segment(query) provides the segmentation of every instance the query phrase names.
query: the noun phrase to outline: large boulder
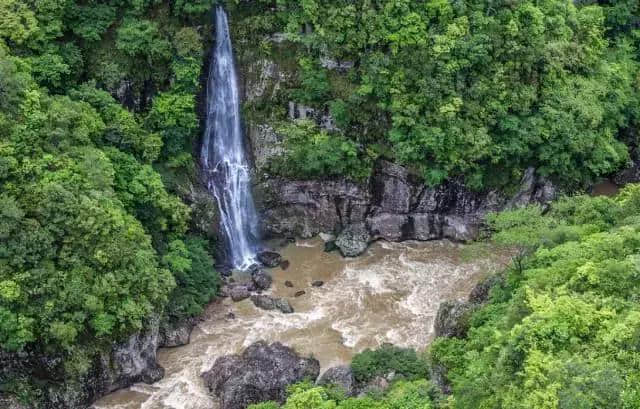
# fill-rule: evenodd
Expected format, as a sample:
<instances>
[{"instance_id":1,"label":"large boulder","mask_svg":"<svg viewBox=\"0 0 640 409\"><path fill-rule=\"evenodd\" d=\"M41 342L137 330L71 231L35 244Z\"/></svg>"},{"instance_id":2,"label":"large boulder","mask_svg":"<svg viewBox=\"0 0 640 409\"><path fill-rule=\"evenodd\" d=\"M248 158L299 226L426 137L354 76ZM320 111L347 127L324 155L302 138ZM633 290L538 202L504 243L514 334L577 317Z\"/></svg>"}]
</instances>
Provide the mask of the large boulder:
<instances>
[{"instance_id":1,"label":"large boulder","mask_svg":"<svg viewBox=\"0 0 640 409\"><path fill-rule=\"evenodd\" d=\"M277 298L266 295L252 295L251 298L252 301L255 306L264 310L278 310L285 314L289 314L294 312L294 308L290 305L289 301L283 298Z\"/></svg>"},{"instance_id":2,"label":"large boulder","mask_svg":"<svg viewBox=\"0 0 640 409\"><path fill-rule=\"evenodd\" d=\"M335 242L336 245L344 257L355 257L363 254L366 250L371 239L370 234L364 223L357 223L348 226L340 233Z\"/></svg>"},{"instance_id":3,"label":"large boulder","mask_svg":"<svg viewBox=\"0 0 640 409\"><path fill-rule=\"evenodd\" d=\"M324 372L316 382L317 385L332 385L338 387L344 392L346 396L354 396L356 392L356 381L352 370L350 366L345 366L344 365L330 368Z\"/></svg>"},{"instance_id":4,"label":"large boulder","mask_svg":"<svg viewBox=\"0 0 640 409\"><path fill-rule=\"evenodd\" d=\"M187 345L190 341L191 333L195 325L195 321L190 319L177 322L166 321L161 324L159 334L158 347L175 347Z\"/></svg>"},{"instance_id":5,"label":"large boulder","mask_svg":"<svg viewBox=\"0 0 640 409\"><path fill-rule=\"evenodd\" d=\"M446 301L440 304L434 324L435 335L439 337L464 337L469 327L469 319L476 306L472 303L455 300L453 301Z\"/></svg>"},{"instance_id":6,"label":"large boulder","mask_svg":"<svg viewBox=\"0 0 640 409\"><path fill-rule=\"evenodd\" d=\"M260 262L267 267L272 268L279 266L282 261L282 257L279 253L271 251L263 251L258 253L257 257Z\"/></svg>"},{"instance_id":7,"label":"large boulder","mask_svg":"<svg viewBox=\"0 0 640 409\"><path fill-rule=\"evenodd\" d=\"M244 409L253 404L265 401L274 401L282 403L286 400L286 390L287 386L307 379L313 381L318 377L320 367L317 359L300 357L294 350L279 343L274 343L270 345L262 340L251 345L240 355L231 355L218 358L212 368L201 375L207 387L212 394L220 399L220 409Z\"/></svg>"},{"instance_id":8,"label":"large boulder","mask_svg":"<svg viewBox=\"0 0 640 409\"><path fill-rule=\"evenodd\" d=\"M234 285L229 287L227 291L228 294L234 302L238 302L248 298L251 296L249 289L246 285Z\"/></svg>"},{"instance_id":9,"label":"large boulder","mask_svg":"<svg viewBox=\"0 0 640 409\"><path fill-rule=\"evenodd\" d=\"M263 270L260 269L255 271L251 274L251 278L255 288L258 290L266 290L271 287L272 281L272 277Z\"/></svg>"}]
</instances>

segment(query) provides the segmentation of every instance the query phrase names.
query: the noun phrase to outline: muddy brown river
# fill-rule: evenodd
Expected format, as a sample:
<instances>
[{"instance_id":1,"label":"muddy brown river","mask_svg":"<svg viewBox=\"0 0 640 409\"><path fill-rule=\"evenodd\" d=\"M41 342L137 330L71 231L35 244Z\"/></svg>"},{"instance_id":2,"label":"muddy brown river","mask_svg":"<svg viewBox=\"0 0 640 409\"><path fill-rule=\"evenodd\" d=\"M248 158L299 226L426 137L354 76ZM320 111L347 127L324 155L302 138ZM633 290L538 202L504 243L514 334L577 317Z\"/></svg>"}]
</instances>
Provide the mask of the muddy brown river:
<instances>
[{"instance_id":1,"label":"muddy brown river","mask_svg":"<svg viewBox=\"0 0 640 409\"><path fill-rule=\"evenodd\" d=\"M362 257L344 260L337 252L324 253L322 239L299 240L280 251L283 257L291 262L287 271L279 268L271 270L273 278L272 295L288 298L295 310L294 315L257 309L249 299L235 304L229 298L214 302L208 307L203 321L195 328L188 346L158 350L158 361L166 370L164 379L152 385L140 384L109 394L93 406L98 409L208 409L217 407L215 401L209 396L199 375L210 368L218 356L241 351L256 340L279 341L304 354L311 354L319 360L323 371L332 366L348 362L355 353L386 342L423 349L433 337L433 323L439 305L444 299L465 299L475 284L488 273L504 267L508 259L506 253L487 247L480 251L446 241L393 243L375 242ZM316 279L326 283L318 288L310 286ZM301 290L307 291L305 295L295 298L294 294ZM292 289L284 285L287 279L295 285ZM228 318L231 312L236 318Z\"/></svg>"}]
</instances>

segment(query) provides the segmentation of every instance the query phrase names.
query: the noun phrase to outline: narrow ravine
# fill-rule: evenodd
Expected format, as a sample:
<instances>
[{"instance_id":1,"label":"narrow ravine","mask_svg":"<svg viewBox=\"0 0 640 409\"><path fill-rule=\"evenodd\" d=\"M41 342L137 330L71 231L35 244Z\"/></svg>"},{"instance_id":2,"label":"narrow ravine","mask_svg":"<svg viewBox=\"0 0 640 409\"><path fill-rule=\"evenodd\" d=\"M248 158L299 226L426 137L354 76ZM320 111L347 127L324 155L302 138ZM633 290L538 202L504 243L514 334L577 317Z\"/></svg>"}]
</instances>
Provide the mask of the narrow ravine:
<instances>
[{"instance_id":1,"label":"narrow ravine","mask_svg":"<svg viewBox=\"0 0 640 409\"><path fill-rule=\"evenodd\" d=\"M287 270L276 268L271 271L274 279L271 294L289 299L296 312L288 315L260 310L247 300L237 303L225 298L210 305L187 346L159 351L157 358L166 371L165 379L153 385L138 384L128 389L116 392L102 399L94 407L102 409L207 409L216 407L198 375L211 367L217 357L242 350L256 340L279 341L305 354L311 354L319 360L323 369L349 361L356 352L388 342L421 349L428 345L433 335L433 322L439 305L443 300L465 298L477 282L489 272L502 268L508 259L507 254L486 247L482 252L471 252L465 246L445 241L392 243L378 241L361 258L344 259L337 253L324 253L321 239L298 241L282 249L282 256L291 263ZM317 279L325 282L320 288L310 286ZM294 297L297 291L305 291L305 295ZM285 281L292 281L293 287L286 287Z\"/></svg>"}]
</instances>

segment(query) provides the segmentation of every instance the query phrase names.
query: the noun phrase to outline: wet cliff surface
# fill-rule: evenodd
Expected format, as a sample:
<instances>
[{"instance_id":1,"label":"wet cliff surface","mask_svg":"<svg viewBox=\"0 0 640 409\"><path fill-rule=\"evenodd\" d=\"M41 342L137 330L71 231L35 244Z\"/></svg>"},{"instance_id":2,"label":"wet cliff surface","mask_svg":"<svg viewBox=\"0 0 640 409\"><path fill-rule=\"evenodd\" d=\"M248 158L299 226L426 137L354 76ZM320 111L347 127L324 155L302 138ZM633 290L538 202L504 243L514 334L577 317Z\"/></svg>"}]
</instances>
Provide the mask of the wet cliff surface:
<instances>
[{"instance_id":1,"label":"wet cliff surface","mask_svg":"<svg viewBox=\"0 0 640 409\"><path fill-rule=\"evenodd\" d=\"M385 161L379 161L368 184L356 184L347 180L327 181L295 181L280 179L269 179L261 184L261 220L263 231L267 236L290 235L310 237L320 233L340 233L349 226L361 224L369 235L368 242L383 238L388 241L450 239L457 241L467 241L477 238L486 213L531 203L546 204L555 197L556 191L552 184L536 175L533 169L527 170L517 193L509 196L497 191L475 192L454 181L435 187L426 186L401 166Z\"/></svg>"}]
</instances>

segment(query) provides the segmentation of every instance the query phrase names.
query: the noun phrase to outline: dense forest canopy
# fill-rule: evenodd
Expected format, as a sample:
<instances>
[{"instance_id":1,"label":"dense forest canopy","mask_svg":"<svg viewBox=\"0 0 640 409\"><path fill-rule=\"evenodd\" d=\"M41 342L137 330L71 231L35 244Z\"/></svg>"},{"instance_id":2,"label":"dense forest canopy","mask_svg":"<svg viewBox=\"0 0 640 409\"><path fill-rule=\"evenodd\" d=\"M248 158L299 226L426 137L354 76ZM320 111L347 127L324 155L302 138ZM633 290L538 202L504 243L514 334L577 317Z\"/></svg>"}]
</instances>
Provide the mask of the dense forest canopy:
<instances>
[{"instance_id":1,"label":"dense forest canopy","mask_svg":"<svg viewBox=\"0 0 640 409\"><path fill-rule=\"evenodd\" d=\"M178 181L196 180L191 150L200 128L195 109L204 49L209 38L209 2L107 1L42 0L0 0L0 346L4 352L25 352L70 358L64 365L70 377L87 370L93 351L121 340L144 327L150 317L163 315L167 321L196 315L218 290L218 275L213 269L212 242L190 223L190 208L176 196ZM24 380L2 379L18 388L27 387Z\"/></svg>"},{"instance_id":2,"label":"dense forest canopy","mask_svg":"<svg viewBox=\"0 0 640 409\"><path fill-rule=\"evenodd\" d=\"M625 165L629 157L626 145L637 138L638 97L638 3L632 0L607 2L537 1L362 0L354 1L281 1L240 2L242 12L250 13L249 24L239 28L238 35L259 41L260 36L282 30L299 48L289 57L297 67L298 78L286 91L285 96L320 110L329 109L339 129L327 138L312 130L284 129L291 155L287 157L288 173L312 177L322 176L336 162L347 161L338 172L355 179L362 175L377 156L385 156L408 165L432 185L452 177L461 177L473 188L507 184L521 177L523 168L534 166L543 174L571 187L580 187ZM300 154L310 144L327 154L306 162ZM352 62L354 69L344 71L327 69L330 60L336 63ZM265 54L278 51L265 44ZM355 147L360 161L351 161ZM255 3L262 3L264 8L256 10Z\"/></svg>"}]
</instances>

